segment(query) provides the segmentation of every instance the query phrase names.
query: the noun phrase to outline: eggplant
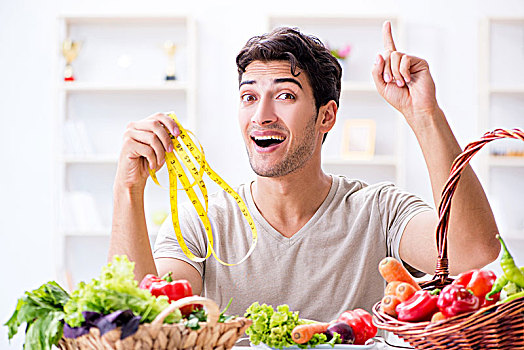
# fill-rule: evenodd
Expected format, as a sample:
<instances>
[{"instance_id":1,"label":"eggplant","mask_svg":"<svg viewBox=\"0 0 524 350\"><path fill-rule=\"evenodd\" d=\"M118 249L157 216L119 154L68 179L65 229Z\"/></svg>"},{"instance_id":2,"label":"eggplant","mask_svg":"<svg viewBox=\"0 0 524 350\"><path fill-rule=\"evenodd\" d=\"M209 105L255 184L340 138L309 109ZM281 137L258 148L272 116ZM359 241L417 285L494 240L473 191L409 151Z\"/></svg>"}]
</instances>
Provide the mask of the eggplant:
<instances>
[{"instance_id":1,"label":"eggplant","mask_svg":"<svg viewBox=\"0 0 524 350\"><path fill-rule=\"evenodd\" d=\"M328 341L331 340L335 333L339 333L342 344L353 344L355 340L355 335L353 329L347 324L343 322L335 322L329 326L324 334L328 337Z\"/></svg>"}]
</instances>

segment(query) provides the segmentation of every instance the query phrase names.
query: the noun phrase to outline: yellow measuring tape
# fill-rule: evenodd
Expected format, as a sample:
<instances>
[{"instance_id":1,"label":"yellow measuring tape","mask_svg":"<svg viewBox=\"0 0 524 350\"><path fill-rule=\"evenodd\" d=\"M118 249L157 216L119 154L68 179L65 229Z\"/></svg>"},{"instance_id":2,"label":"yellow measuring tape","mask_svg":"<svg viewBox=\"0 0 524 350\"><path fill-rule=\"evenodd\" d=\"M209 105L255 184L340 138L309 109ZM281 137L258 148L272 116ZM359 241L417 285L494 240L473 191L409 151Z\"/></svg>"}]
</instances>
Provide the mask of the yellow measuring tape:
<instances>
[{"instance_id":1,"label":"yellow measuring tape","mask_svg":"<svg viewBox=\"0 0 524 350\"><path fill-rule=\"evenodd\" d=\"M170 135L174 148L174 152L166 152L166 164L169 174L171 215L176 238L185 255L192 261L201 262L207 259L212 254L218 262L224 265L231 266L238 265L247 259L253 251L256 245L258 237L255 225L246 205L240 196L223 180L211 169L205 158L202 146L198 147L188 134L195 135L183 128L173 112L168 115L177 123L180 133L179 138L185 146L186 150L174 135ZM211 225L207 214L208 210L208 196L206 187L203 178L204 172L225 191L236 200L235 201L249 225L252 232L252 241L250 249L242 259L236 263L228 263L221 260L217 255L213 247L213 237ZM203 224L207 238L207 255L204 257L197 257L189 250L184 240L181 230L178 218L177 193L178 188L178 181L181 184ZM204 197L205 207L202 204L194 190L196 184ZM156 184L160 186L154 169L149 169L150 175ZM194 181L190 182L182 166L182 162L190 173ZM194 163L186 151L187 148L197 164Z\"/></svg>"}]
</instances>

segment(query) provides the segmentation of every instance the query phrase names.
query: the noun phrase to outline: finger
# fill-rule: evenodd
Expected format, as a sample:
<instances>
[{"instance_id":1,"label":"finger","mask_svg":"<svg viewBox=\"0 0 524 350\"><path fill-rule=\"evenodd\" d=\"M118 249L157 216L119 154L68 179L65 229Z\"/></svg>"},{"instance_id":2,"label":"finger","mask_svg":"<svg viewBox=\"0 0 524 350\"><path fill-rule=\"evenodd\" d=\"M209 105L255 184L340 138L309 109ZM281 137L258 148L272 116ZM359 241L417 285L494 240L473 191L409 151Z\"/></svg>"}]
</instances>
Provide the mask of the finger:
<instances>
[{"instance_id":1,"label":"finger","mask_svg":"<svg viewBox=\"0 0 524 350\"><path fill-rule=\"evenodd\" d=\"M154 156L152 157L153 159L148 158L149 163L156 168L164 163L165 159L165 154L166 150L158 137L154 132L150 131L146 131L134 129L129 129L126 135L136 142L143 144L149 147L153 152ZM163 131L167 134L167 132Z\"/></svg>"},{"instance_id":2,"label":"finger","mask_svg":"<svg viewBox=\"0 0 524 350\"><path fill-rule=\"evenodd\" d=\"M133 158L144 158L148 165L150 169L156 169L158 165L156 157L154 150L150 146L137 141L131 137L126 131L124 138L124 148L128 149Z\"/></svg>"},{"instance_id":3,"label":"finger","mask_svg":"<svg viewBox=\"0 0 524 350\"><path fill-rule=\"evenodd\" d=\"M407 55L403 55L402 60L401 58L400 66L399 70L404 79L405 82L408 83L411 81L410 66L411 68L412 61L411 57Z\"/></svg>"},{"instance_id":4,"label":"finger","mask_svg":"<svg viewBox=\"0 0 524 350\"><path fill-rule=\"evenodd\" d=\"M400 72L400 64L403 54L397 51L395 51L391 53L390 57L390 61L391 71L394 78L396 82L397 86L401 87L404 86L404 80Z\"/></svg>"},{"instance_id":5,"label":"finger","mask_svg":"<svg viewBox=\"0 0 524 350\"><path fill-rule=\"evenodd\" d=\"M391 71L390 56L389 52L385 54L384 59L384 68L382 73L383 77L383 80L387 83L389 83L393 81L393 76Z\"/></svg>"},{"instance_id":6,"label":"finger","mask_svg":"<svg viewBox=\"0 0 524 350\"><path fill-rule=\"evenodd\" d=\"M396 49L392 35L391 25L391 21L385 21L383 25L382 31L383 37L384 49L389 52L396 51Z\"/></svg>"},{"instance_id":7,"label":"finger","mask_svg":"<svg viewBox=\"0 0 524 350\"><path fill-rule=\"evenodd\" d=\"M385 89L386 83L383 78L383 73L385 65L385 62L383 58L379 53L376 58L375 63L372 70L372 76L378 91L380 93Z\"/></svg>"},{"instance_id":8,"label":"finger","mask_svg":"<svg viewBox=\"0 0 524 350\"><path fill-rule=\"evenodd\" d=\"M171 117L164 113L157 113L156 115L158 119L168 130L173 136L177 137L180 135L180 131L178 126L177 124Z\"/></svg>"},{"instance_id":9,"label":"finger","mask_svg":"<svg viewBox=\"0 0 524 350\"><path fill-rule=\"evenodd\" d=\"M170 134L166 129L161 121L155 118L148 119L141 121L136 124L136 129L147 132L153 132L161 142L163 147L165 151L163 152L173 152L173 146Z\"/></svg>"}]
</instances>

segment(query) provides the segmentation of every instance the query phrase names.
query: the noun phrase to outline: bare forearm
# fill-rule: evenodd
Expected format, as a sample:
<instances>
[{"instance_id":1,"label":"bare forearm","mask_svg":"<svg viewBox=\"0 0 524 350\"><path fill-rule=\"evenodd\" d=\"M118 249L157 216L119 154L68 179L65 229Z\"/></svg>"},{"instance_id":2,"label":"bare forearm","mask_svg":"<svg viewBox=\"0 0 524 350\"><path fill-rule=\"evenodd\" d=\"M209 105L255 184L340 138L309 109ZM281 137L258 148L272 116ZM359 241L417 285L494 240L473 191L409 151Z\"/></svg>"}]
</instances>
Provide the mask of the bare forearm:
<instances>
[{"instance_id":1,"label":"bare forearm","mask_svg":"<svg viewBox=\"0 0 524 350\"><path fill-rule=\"evenodd\" d=\"M135 277L138 281L145 275L149 273L157 274L157 272L151 250L145 218L143 200L143 191L133 191L122 186L115 185L114 190L114 202L112 231L110 243L109 254L110 260L113 255L127 255L130 260L135 262Z\"/></svg>"},{"instance_id":2,"label":"bare forearm","mask_svg":"<svg viewBox=\"0 0 524 350\"><path fill-rule=\"evenodd\" d=\"M480 248L480 259L483 251L491 256L496 250L492 247L498 247L495 237L497 230L496 224L489 204L480 182L469 164L461 174L460 180L453 196L451 213L449 225L449 249L451 260L458 261L475 265L474 257L464 259L464 253ZM448 124L442 111L438 109L435 113L424 117L424 122L417 125L411 125L415 133L422 150L429 172L433 195L436 209L440 203L441 193L448 178L453 161L462 151ZM452 259L454 255L461 259Z\"/></svg>"}]
</instances>

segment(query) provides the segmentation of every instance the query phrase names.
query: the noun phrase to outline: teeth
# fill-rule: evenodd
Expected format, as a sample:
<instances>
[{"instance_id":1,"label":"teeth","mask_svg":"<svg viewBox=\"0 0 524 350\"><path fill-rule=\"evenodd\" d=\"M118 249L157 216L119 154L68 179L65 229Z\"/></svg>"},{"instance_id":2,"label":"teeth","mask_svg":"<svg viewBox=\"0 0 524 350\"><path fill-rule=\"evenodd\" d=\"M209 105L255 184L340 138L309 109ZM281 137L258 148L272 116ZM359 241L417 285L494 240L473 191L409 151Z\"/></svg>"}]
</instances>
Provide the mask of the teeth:
<instances>
[{"instance_id":1,"label":"teeth","mask_svg":"<svg viewBox=\"0 0 524 350\"><path fill-rule=\"evenodd\" d=\"M282 136L272 135L270 136L257 136L253 137L254 139L258 141L267 140L278 140L283 141L284 139L284 137Z\"/></svg>"}]
</instances>

